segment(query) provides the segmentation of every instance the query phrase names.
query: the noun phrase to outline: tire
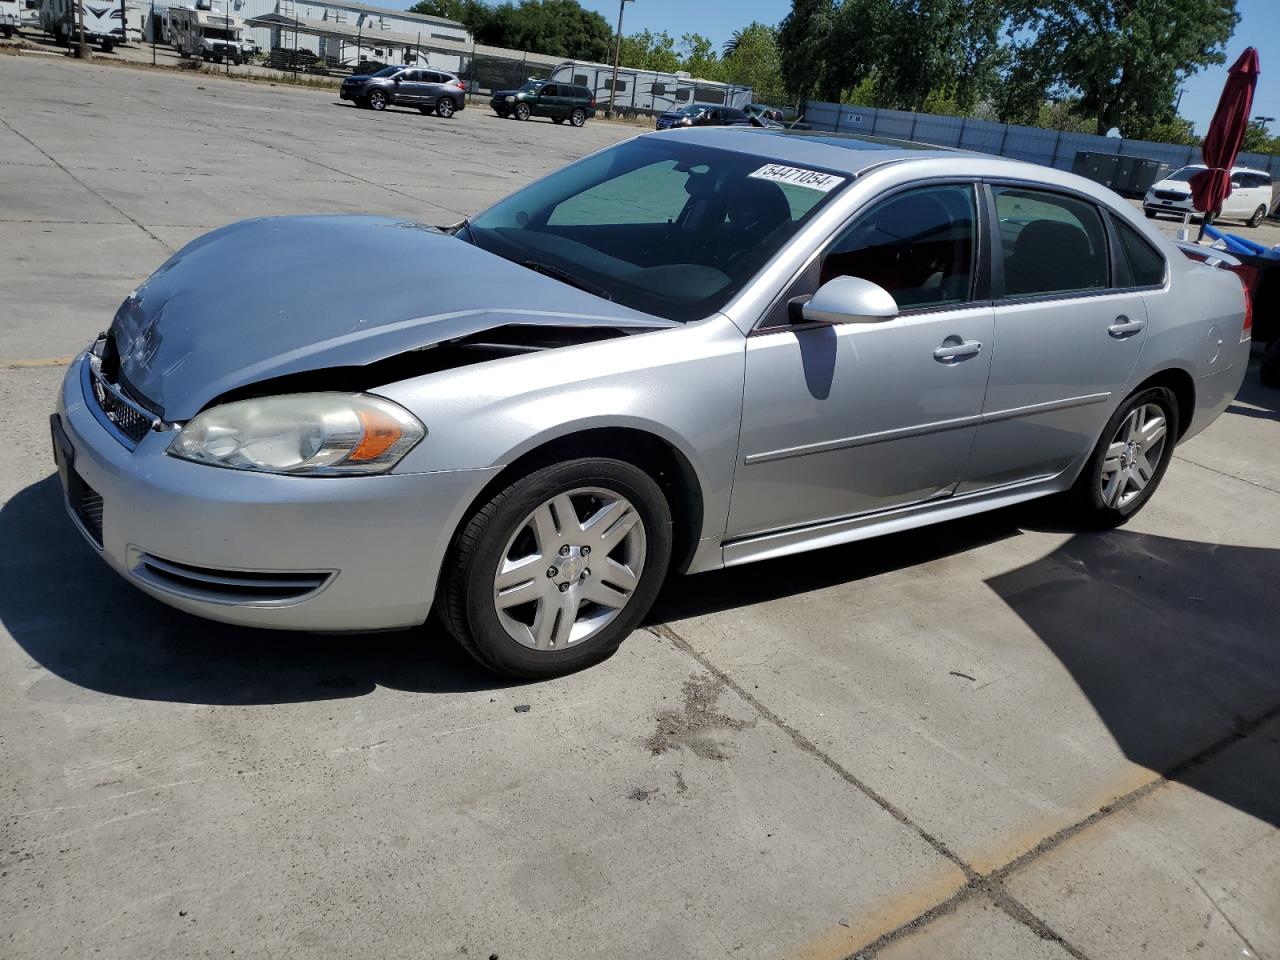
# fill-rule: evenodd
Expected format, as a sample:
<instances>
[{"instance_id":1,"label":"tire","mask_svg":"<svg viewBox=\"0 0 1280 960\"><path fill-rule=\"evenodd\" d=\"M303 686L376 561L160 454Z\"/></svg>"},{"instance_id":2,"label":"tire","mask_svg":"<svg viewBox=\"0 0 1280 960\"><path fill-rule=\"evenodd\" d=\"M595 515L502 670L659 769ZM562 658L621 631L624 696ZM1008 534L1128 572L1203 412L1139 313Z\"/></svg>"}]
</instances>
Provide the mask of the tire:
<instances>
[{"instance_id":1,"label":"tire","mask_svg":"<svg viewBox=\"0 0 1280 960\"><path fill-rule=\"evenodd\" d=\"M383 111L388 105L389 101L386 93L380 90L375 90L368 95L366 101L369 108L375 111Z\"/></svg>"},{"instance_id":2,"label":"tire","mask_svg":"<svg viewBox=\"0 0 1280 960\"><path fill-rule=\"evenodd\" d=\"M1174 447L1180 428L1178 407L1175 395L1167 387L1153 387L1138 392L1127 399L1109 420L1092 455L1068 495L1078 520L1089 529L1106 529L1123 524L1141 509L1156 490L1172 458ZM1154 433L1156 410L1164 422L1159 436L1142 439L1142 432ZM1138 472L1138 463L1146 463L1148 471ZM1156 459L1152 464L1149 457L1154 450ZM1140 425L1144 419L1148 425L1144 430ZM1127 445L1136 440L1137 446Z\"/></svg>"},{"instance_id":3,"label":"tire","mask_svg":"<svg viewBox=\"0 0 1280 960\"><path fill-rule=\"evenodd\" d=\"M1260 205L1254 212L1252 216L1246 221L1246 225L1251 228L1256 228L1260 226L1265 219L1268 211L1266 205Z\"/></svg>"},{"instance_id":4,"label":"tire","mask_svg":"<svg viewBox=\"0 0 1280 960\"><path fill-rule=\"evenodd\" d=\"M111 53L114 49L114 43L111 41L103 41L100 46L101 53Z\"/></svg>"},{"instance_id":5,"label":"tire","mask_svg":"<svg viewBox=\"0 0 1280 960\"><path fill-rule=\"evenodd\" d=\"M435 113L440 117L446 119L451 118L454 114L456 110L456 105L454 101L451 97L445 96L439 99L435 106Z\"/></svg>"},{"instance_id":6,"label":"tire","mask_svg":"<svg viewBox=\"0 0 1280 960\"><path fill-rule=\"evenodd\" d=\"M514 110L514 115L517 120L526 121L531 118L531 109L527 103L519 103Z\"/></svg>"},{"instance_id":7,"label":"tire","mask_svg":"<svg viewBox=\"0 0 1280 960\"><path fill-rule=\"evenodd\" d=\"M464 524L453 545L439 583L435 607L449 632L483 665L503 675L527 678L549 677L581 669L609 657L647 613L665 577L671 552L672 524L669 506L657 483L637 466L614 459L580 458L539 469L507 486L479 509ZM510 579L504 588L509 600L499 608L497 573L514 556L519 562L517 579L528 566L528 580ZM639 568L629 594L613 579ZM577 515L568 522L552 507L567 501ZM597 545L596 554L580 552L612 532L613 545ZM581 528L591 517L599 517L599 534ZM618 520L636 519L623 530ZM574 621L564 621L564 611L572 611ZM598 596L611 600L605 605L592 600ZM510 599L515 593L530 600Z\"/></svg>"},{"instance_id":8,"label":"tire","mask_svg":"<svg viewBox=\"0 0 1280 960\"><path fill-rule=\"evenodd\" d=\"M1280 335L1270 342L1264 354L1260 371L1260 377L1263 384L1276 388L1280 388Z\"/></svg>"},{"instance_id":9,"label":"tire","mask_svg":"<svg viewBox=\"0 0 1280 960\"><path fill-rule=\"evenodd\" d=\"M1156 215L1155 211L1148 209L1144 208L1144 215L1149 219L1155 219Z\"/></svg>"},{"instance_id":10,"label":"tire","mask_svg":"<svg viewBox=\"0 0 1280 960\"><path fill-rule=\"evenodd\" d=\"M578 108L573 111L570 116L570 122L573 127L580 128L586 123L586 115L584 110Z\"/></svg>"}]
</instances>

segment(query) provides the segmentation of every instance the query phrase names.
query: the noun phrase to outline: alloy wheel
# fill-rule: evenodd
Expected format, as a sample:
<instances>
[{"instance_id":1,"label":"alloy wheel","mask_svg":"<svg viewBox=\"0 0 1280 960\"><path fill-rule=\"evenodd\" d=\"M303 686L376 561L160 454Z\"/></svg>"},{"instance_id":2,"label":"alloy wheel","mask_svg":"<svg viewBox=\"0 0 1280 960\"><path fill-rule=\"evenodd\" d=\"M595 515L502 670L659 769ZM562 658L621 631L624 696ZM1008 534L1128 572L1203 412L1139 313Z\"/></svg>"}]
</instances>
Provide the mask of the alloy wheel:
<instances>
[{"instance_id":1,"label":"alloy wheel","mask_svg":"<svg viewBox=\"0 0 1280 960\"><path fill-rule=\"evenodd\" d=\"M443 118L448 118L453 115L455 108L452 99L447 97L442 97L438 102L436 110L439 116Z\"/></svg>"},{"instance_id":2,"label":"alloy wheel","mask_svg":"<svg viewBox=\"0 0 1280 960\"><path fill-rule=\"evenodd\" d=\"M1123 508L1143 493L1159 467L1167 438L1167 423L1163 409L1155 403L1146 403L1135 407L1121 422L1107 449L1100 475L1100 495L1103 503L1110 508Z\"/></svg>"},{"instance_id":3,"label":"alloy wheel","mask_svg":"<svg viewBox=\"0 0 1280 960\"><path fill-rule=\"evenodd\" d=\"M386 100L385 95L376 91L369 96L369 103L372 109L376 111L380 111L384 109L386 105Z\"/></svg>"},{"instance_id":4,"label":"alloy wheel","mask_svg":"<svg viewBox=\"0 0 1280 960\"><path fill-rule=\"evenodd\" d=\"M638 585L644 569L647 540L643 520L631 502L617 492L599 487L583 487L559 494L542 503L521 522L503 550L493 582L493 600L500 624L511 638L522 645L536 650L560 650L590 639L612 622L627 604Z\"/></svg>"}]
</instances>

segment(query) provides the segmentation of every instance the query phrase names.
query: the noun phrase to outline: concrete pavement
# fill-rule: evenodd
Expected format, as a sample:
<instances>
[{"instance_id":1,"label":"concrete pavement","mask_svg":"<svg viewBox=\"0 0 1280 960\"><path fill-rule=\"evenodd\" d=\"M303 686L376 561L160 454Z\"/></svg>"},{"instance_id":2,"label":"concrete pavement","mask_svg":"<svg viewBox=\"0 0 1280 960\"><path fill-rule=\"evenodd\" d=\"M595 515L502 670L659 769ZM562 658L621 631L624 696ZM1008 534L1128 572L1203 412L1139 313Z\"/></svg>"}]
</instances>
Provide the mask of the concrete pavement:
<instances>
[{"instance_id":1,"label":"concrete pavement","mask_svg":"<svg viewBox=\"0 0 1280 960\"><path fill-rule=\"evenodd\" d=\"M625 126L505 122L474 108L447 122L412 111L358 112L322 92L32 58L0 57L0 423L0 755L0 955L368 957L1061 957L1280 956L1280 599L1280 394L1249 377L1239 399L1209 432L1180 448L1159 495L1127 528L1106 534L1076 534L1031 508L669 583L650 621L608 663L573 677L524 686L495 681L434 631L357 637L274 634L209 624L172 611L128 587L95 558L63 515L48 451L47 413L64 358L106 326L119 300L182 242L235 218L278 213L366 211L448 223L570 159L634 132Z\"/></svg>"}]
</instances>

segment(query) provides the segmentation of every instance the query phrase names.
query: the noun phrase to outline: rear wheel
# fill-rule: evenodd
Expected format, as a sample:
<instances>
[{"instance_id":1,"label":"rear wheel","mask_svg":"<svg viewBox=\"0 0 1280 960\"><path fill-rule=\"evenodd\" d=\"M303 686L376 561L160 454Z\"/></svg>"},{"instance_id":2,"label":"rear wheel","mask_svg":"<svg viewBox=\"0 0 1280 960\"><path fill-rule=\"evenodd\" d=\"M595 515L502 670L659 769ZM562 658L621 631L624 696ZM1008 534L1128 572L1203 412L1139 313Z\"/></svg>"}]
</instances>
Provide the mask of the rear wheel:
<instances>
[{"instance_id":1,"label":"rear wheel","mask_svg":"<svg viewBox=\"0 0 1280 960\"><path fill-rule=\"evenodd\" d=\"M1144 506L1160 483L1171 459L1179 428L1178 406L1173 392L1166 387L1152 387L1130 397L1114 414L1104 429L1099 444L1069 494L1084 525L1097 528L1113 527L1124 523Z\"/></svg>"},{"instance_id":2,"label":"rear wheel","mask_svg":"<svg viewBox=\"0 0 1280 960\"><path fill-rule=\"evenodd\" d=\"M435 105L435 111L438 116L446 119L452 117L456 108L453 98L445 96L440 98Z\"/></svg>"},{"instance_id":3,"label":"rear wheel","mask_svg":"<svg viewBox=\"0 0 1280 960\"><path fill-rule=\"evenodd\" d=\"M497 672L518 677L546 677L579 669L609 657L648 611L665 576L671 548L671 516L667 502L655 481L636 466L613 459L583 458L539 469L498 493L467 521L448 557L440 580L436 608L448 629L475 658Z\"/></svg>"},{"instance_id":4,"label":"rear wheel","mask_svg":"<svg viewBox=\"0 0 1280 960\"><path fill-rule=\"evenodd\" d=\"M569 118L572 126L579 128L585 124L586 118L585 111L579 108L574 110Z\"/></svg>"},{"instance_id":5,"label":"rear wheel","mask_svg":"<svg viewBox=\"0 0 1280 960\"><path fill-rule=\"evenodd\" d=\"M368 96L367 101L369 107L376 111L381 111L385 109L388 104L388 99L386 94L380 90L375 90Z\"/></svg>"},{"instance_id":6,"label":"rear wheel","mask_svg":"<svg viewBox=\"0 0 1280 960\"><path fill-rule=\"evenodd\" d=\"M1261 225L1267 214L1267 207L1264 205L1260 205L1246 222L1250 228L1256 228Z\"/></svg>"},{"instance_id":7,"label":"rear wheel","mask_svg":"<svg viewBox=\"0 0 1280 960\"><path fill-rule=\"evenodd\" d=\"M1152 219L1156 218L1156 213L1152 210L1144 208L1144 214L1148 219Z\"/></svg>"},{"instance_id":8,"label":"rear wheel","mask_svg":"<svg viewBox=\"0 0 1280 960\"><path fill-rule=\"evenodd\" d=\"M531 115L531 109L527 103L520 103L515 108L514 115L517 120L524 121L528 120Z\"/></svg>"}]
</instances>

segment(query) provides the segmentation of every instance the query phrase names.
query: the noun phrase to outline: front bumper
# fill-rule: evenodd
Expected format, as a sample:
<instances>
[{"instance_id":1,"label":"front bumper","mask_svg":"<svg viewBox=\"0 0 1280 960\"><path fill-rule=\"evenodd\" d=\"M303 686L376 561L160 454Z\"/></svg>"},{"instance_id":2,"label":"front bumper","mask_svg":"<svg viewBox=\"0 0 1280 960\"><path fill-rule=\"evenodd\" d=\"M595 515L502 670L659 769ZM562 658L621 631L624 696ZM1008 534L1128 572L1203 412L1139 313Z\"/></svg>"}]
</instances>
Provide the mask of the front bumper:
<instances>
[{"instance_id":1,"label":"front bumper","mask_svg":"<svg viewBox=\"0 0 1280 960\"><path fill-rule=\"evenodd\" d=\"M340 88L340 99L352 101L357 101L363 94L363 86L348 86L344 84Z\"/></svg>"},{"instance_id":2,"label":"front bumper","mask_svg":"<svg viewBox=\"0 0 1280 960\"><path fill-rule=\"evenodd\" d=\"M1154 198L1149 194L1144 197L1143 204L1144 210L1150 211L1182 214L1188 212L1195 213L1192 199L1188 197L1184 199L1166 199Z\"/></svg>"},{"instance_id":3,"label":"front bumper","mask_svg":"<svg viewBox=\"0 0 1280 960\"><path fill-rule=\"evenodd\" d=\"M396 628L421 624L429 613L439 569L454 530L471 501L498 469L336 478L278 476L237 471L187 462L165 454L173 431L147 433L132 452L108 432L90 407L82 385L83 355L71 364L59 395L57 419L74 454L70 469L100 497L100 546L78 513L68 508L74 521L111 567L138 588L169 605L213 620L258 627L323 631L348 631ZM215 574L244 572L243 580L265 577L267 583L296 582L313 576L317 585L296 599L261 599L229 591ZM166 565L184 579L163 575Z\"/></svg>"}]
</instances>

